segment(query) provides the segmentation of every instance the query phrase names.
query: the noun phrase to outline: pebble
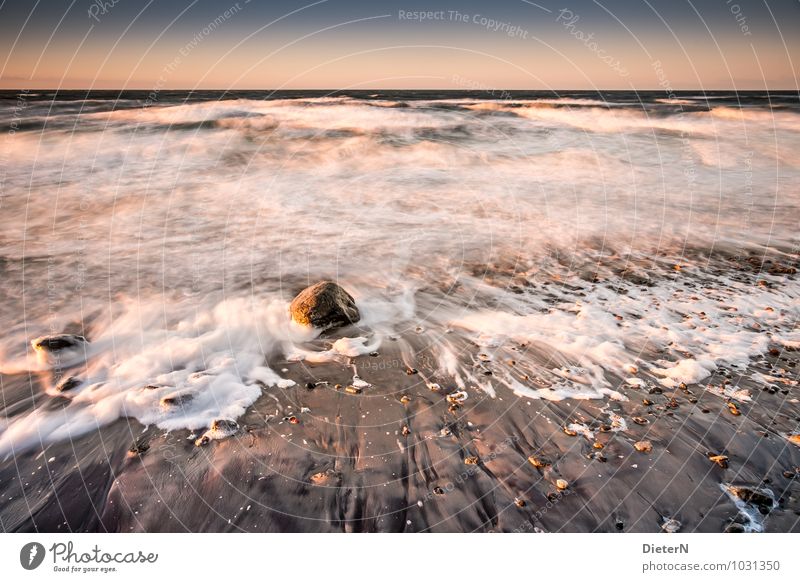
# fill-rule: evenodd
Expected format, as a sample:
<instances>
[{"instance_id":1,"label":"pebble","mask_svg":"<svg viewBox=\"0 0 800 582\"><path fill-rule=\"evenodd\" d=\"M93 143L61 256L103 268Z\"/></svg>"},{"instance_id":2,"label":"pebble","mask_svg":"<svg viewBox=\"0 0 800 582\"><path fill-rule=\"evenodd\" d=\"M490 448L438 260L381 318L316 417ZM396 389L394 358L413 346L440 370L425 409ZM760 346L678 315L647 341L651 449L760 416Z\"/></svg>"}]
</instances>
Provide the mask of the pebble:
<instances>
[{"instance_id":1,"label":"pebble","mask_svg":"<svg viewBox=\"0 0 800 582\"><path fill-rule=\"evenodd\" d=\"M460 390L462 391L457 391L447 395L446 399L449 403L454 404L459 404L467 400L468 396L466 391Z\"/></svg>"},{"instance_id":2,"label":"pebble","mask_svg":"<svg viewBox=\"0 0 800 582\"><path fill-rule=\"evenodd\" d=\"M666 533L677 533L683 525L679 521L671 518L664 518L664 521L661 526L662 531Z\"/></svg>"},{"instance_id":3,"label":"pebble","mask_svg":"<svg viewBox=\"0 0 800 582\"><path fill-rule=\"evenodd\" d=\"M709 460L715 463L722 468L728 468L728 456L720 454L707 453L707 455Z\"/></svg>"},{"instance_id":4,"label":"pebble","mask_svg":"<svg viewBox=\"0 0 800 582\"><path fill-rule=\"evenodd\" d=\"M550 465L550 464L547 460L533 456L528 456L528 460L530 464L537 468L542 469Z\"/></svg>"},{"instance_id":5,"label":"pebble","mask_svg":"<svg viewBox=\"0 0 800 582\"><path fill-rule=\"evenodd\" d=\"M362 392L362 388L350 385L345 388L345 392L352 394L359 394Z\"/></svg>"},{"instance_id":6,"label":"pebble","mask_svg":"<svg viewBox=\"0 0 800 582\"><path fill-rule=\"evenodd\" d=\"M569 482L563 479L557 479L556 481L556 485L557 489L562 490L566 490L569 486Z\"/></svg>"},{"instance_id":7,"label":"pebble","mask_svg":"<svg viewBox=\"0 0 800 582\"><path fill-rule=\"evenodd\" d=\"M652 443L648 440L639 441L634 443L634 447L638 452L648 453L652 451Z\"/></svg>"}]
</instances>

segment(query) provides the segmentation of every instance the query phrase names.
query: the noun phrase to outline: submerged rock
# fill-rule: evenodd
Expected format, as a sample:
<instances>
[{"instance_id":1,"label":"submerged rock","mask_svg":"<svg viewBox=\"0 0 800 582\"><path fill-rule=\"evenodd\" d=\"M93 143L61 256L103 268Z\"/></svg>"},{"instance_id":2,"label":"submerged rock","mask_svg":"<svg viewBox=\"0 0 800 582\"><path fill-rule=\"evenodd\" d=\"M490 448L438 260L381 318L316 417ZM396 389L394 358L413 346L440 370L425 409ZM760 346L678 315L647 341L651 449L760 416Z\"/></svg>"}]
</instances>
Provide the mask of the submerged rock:
<instances>
[{"instance_id":1,"label":"submerged rock","mask_svg":"<svg viewBox=\"0 0 800 582\"><path fill-rule=\"evenodd\" d=\"M86 356L86 350L89 343L84 336L69 334L57 334L55 335L41 336L31 341L31 344L35 351L39 360L46 365L64 367L75 365L83 361Z\"/></svg>"},{"instance_id":2,"label":"submerged rock","mask_svg":"<svg viewBox=\"0 0 800 582\"><path fill-rule=\"evenodd\" d=\"M195 397L193 393L175 393L161 398L160 403L161 407L167 409L186 405L193 401Z\"/></svg>"},{"instance_id":3,"label":"submerged rock","mask_svg":"<svg viewBox=\"0 0 800 582\"><path fill-rule=\"evenodd\" d=\"M82 384L81 380L73 376L69 376L64 378L56 384L55 389L58 392L67 392L72 390L78 387Z\"/></svg>"},{"instance_id":4,"label":"submerged rock","mask_svg":"<svg viewBox=\"0 0 800 582\"><path fill-rule=\"evenodd\" d=\"M58 334L56 335L42 336L31 341L32 347L38 351L44 351L50 353L81 347L89 343L84 336L69 334Z\"/></svg>"},{"instance_id":5,"label":"submerged rock","mask_svg":"<svg viewBox=\"0 0 800 582\"><path fill-rule=\"evenodd\" d=\"M298 294L290 304L291 317L296 323L321 329L340 327L356 323L360 320L360 314L352 296L339 285L331 281L322 281L305 289Z\"/></svg>"}]
</instances>

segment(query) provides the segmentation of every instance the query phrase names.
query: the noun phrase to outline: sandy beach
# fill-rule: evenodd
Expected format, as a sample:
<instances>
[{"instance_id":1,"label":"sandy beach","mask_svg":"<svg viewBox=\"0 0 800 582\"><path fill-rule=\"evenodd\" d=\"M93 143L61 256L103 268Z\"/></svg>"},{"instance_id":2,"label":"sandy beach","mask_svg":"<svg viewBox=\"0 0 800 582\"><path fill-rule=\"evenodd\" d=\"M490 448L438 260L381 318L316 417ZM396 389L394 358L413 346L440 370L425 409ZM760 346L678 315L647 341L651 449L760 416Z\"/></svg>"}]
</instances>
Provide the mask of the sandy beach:
<instances>
[{"instance_id":1,"label":"sandy beach","mask_svg":"<svg viewBox=\"0 0 800 582\"><path fill-rule=\"evenodd\" d=\"M462 390L439 368L431 333L420 327L386 339L377 352L320 363L275 359L267 363L296 384L287 388L268 388L238 421L240 429L230 436L198 447L199 431L164 431L124 419L72 441L50 445L44 452L20 454L0 474L4 531L125 531L392 532L646 532L797 531L800 523L800 446L787 440L800 423L795 350L773 348L743 373L722 367L700 383L665 388L653 375L640 372L610 379L618 398L548 400L523 398L500 385L494 397L471 385ZM509 369L521 382L537 385L525 368L526 359L546 353L546 347L510 341L489 349L461 339L456 345L459 359L487 379ZM2 377L7 410L30 401L54 411L70 402L67 398L44 395L37 377ZM351 326L323 334L304 347L324 353L338 339L355 335L359 328ZM758 271L742 268L741 277L757 286ZM754 372L774 378L770 384L752 382ZM749 498L740 491L761 492L770 502Z\"/></svg>"}]
</instances>

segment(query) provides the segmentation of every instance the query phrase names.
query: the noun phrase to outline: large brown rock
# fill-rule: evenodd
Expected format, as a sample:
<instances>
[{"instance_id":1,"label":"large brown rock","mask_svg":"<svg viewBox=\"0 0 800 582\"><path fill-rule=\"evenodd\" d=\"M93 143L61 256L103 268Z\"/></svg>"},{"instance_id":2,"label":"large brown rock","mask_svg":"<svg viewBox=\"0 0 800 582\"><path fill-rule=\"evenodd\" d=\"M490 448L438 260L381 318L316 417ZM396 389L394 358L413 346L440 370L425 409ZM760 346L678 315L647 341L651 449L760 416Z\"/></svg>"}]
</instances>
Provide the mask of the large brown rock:
<instances>
[{"instance_id":1,"label":"large brown rock","mask_svg":"<svg viewBox=\"0 0 800 582\"><path fill-rule=\"evenodd\" d=\"M360 314L353 297L337 284L331 281L322 281L303 290L295 297L290 306L291 317L296 322L302 325L309 325L316 328L325 329L353 324L360 320Z\"/></svg>"}]
</instances>

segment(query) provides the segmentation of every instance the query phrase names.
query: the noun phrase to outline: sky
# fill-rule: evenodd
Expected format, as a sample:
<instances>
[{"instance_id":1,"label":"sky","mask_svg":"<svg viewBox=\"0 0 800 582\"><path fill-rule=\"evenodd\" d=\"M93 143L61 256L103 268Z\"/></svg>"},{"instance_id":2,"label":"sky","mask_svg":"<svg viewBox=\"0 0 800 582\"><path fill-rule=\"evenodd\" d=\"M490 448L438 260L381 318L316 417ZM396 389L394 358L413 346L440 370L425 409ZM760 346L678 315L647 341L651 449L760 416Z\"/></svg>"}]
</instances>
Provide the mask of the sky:
<instances>
[{"instance_id":1,"label":"sky","mask_svg":"<svg viewBox=\"0 0 800 582\"><path fill-rule=\"evenodd\" d=\"M800 0L499 0L469 1L237 0L0 0L0 89L376 89L399 88L589 90L599 89L734 90L798 89L797 65L800 61Z\"/></svg>"}]
</instances>

